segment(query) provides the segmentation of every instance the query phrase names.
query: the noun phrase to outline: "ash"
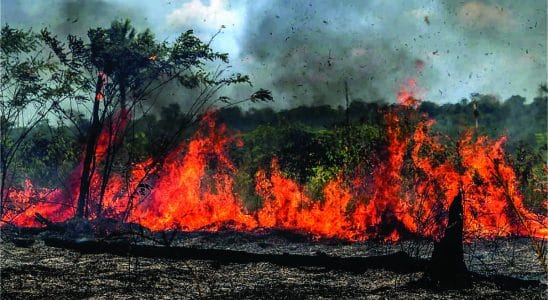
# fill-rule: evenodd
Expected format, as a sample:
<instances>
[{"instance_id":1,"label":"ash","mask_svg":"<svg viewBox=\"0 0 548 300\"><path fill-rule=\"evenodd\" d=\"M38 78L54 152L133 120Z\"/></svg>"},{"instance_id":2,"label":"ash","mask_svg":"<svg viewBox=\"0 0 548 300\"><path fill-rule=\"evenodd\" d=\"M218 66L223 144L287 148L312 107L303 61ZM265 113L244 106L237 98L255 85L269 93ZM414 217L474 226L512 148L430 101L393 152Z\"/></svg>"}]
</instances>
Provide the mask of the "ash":
<instances>
[{"instance_id":1,"label":"ash","mask_svg":"<svg viewBox=\"0 0 548 300\"><path fill-rule=\"evenodd\" d=\"M45 233L26 235L17 234L17 239L32 241L28 243L17 242L9 233L3 233L3 241L1 245L1 299L32 299L49 298L53 299L100 298L127 299L131 298L178 299L316 299L321 298L344 299L455 299L497 298L516 299L546 299L546 279L527 238L509 238L465 244L465 259L469 269L494 279L474 282L472 289L436 291L423 288L413 284L422 277L421 273L400 274L386 270L370 270L360 274L314 268L288 268L266 263L229 264L223 265L210 261L192 260L182 261L154 258L124 257L107 254L81 254L68 250L48 247L40 239ZM320 253L338 257L377 256L403 251L417 257L428 258L433 248L432 242L425 240L408 240L395 243L386 243L378 241L353 242L331 239L316 240L306 235L276 230L260 231L249 233L229 231L212 233L206 232L178 233L171 245L201 248L229 249L268 254L301 254L314 255ZM495 283L496 276L509 276L516 278L542 281L540 285L524 288L505 287ZM152 243L141 239L139 243Z\"/></svg>"}]
</instances>

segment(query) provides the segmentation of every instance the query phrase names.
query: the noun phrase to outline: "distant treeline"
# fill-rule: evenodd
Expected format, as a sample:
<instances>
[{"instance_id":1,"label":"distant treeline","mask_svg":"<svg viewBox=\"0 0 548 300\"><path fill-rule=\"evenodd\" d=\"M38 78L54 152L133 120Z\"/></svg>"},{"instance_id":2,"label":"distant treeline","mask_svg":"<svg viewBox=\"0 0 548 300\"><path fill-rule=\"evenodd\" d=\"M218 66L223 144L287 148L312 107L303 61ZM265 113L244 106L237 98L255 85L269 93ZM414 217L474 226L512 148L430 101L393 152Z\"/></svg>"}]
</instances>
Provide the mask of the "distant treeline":
<instances>
[{"instance_id":1,"label":"distant treeline","mask_svg":"<svg viewBox=\"0 0 548 300\"><path fill-rule=\"evenodd\" d=\"M385 115L390 110L398 109L397 105L380 102L370 103L355 101L350 103L348 108L327 106L301 107L286 110L276 111L270 108L243 110L237 107L221 109L216 113L217 123L225 123L229 129L241 132L243 147L230 148L230 156L239 171L235 179L235 188L249 203L259 205L255 196L254 174L260 169L268 169L274 156L285 173L307 187L312 194L320 195L326 182L346 170L352 177L358 171L369 174L383 157L386 146L386 128ZM547 96L538 97L526 105L524 97L514 96L502 102L491 96L478 96L471 100L463 100L457 103L439 105L431 102L421 102L418 111L436 120L433 130L456 139L467 130L475 127L476 115L479 123L478 134L497 138L506 133L508 139L505 148L528 201L541 204L544 195L536 191L544 173L546 150ZM45 123L36 128L22 148L19 160L17 181L21 186L25 178L32 178L40 186L60 186L80 157L85 141L72 134L69 126L50 126ZM160 109L157 115L149 114L130 123L121 160L139 163L160 153L170 136L177 136L178 141L190 139L199 125L195 123L181 132L176 125L185 122L185 111L176 104L171 104Z\"/></svg>"},{"instance_id":2,"label":"distant treeline","mask_svg":"<svg viewBox=\"0 0 548 300\"><path fill-rule=\"evenodd\" d=\"M510 143L522 141L539 148L546 144L547 112L547 96L537 97L531 102L526 104L526 98L519 96L513 96L504 101L500 101L496 97L487 95L476 95L473 100L464 99L457 103L449 103L441 105L426 101L421 103L417 110L436 120L434 129L451 136L455 136L475 126L474 103L476 101L480 134L486 134L492 137L498 137L504 134L508 136ZM244 111L237 107L226 108L218 112L218 120L226 124L231 128L245 132L250 131L261 125L270 125L275 126L292 123L297 123L314 128L328 128L348 122L372 125L378 125L383 123L383 117L388 107L395 105L381 102L368 103L359 101L352 101L347 110L341 106L334 108L328 105L316 106L303 106L286 110L276 111L271 108L255 109Z\"/></svg>"}]
</instances>

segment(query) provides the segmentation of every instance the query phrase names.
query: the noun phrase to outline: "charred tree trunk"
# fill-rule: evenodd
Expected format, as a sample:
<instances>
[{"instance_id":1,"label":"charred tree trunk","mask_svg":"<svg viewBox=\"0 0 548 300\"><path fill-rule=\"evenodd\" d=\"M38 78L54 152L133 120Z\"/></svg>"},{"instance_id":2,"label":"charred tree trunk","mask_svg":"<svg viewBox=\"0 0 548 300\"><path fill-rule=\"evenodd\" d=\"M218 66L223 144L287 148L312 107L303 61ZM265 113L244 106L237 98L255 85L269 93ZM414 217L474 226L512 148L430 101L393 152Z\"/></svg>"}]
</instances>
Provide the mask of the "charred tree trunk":
<instances>
[{"instance_id":1,"label":"charred tree trunk","mask_svg":"<svg viewBox=\"0 0 548 300\"><path fill-rule=\"evenodd\" d=\"M463 252L463 194L461 190L454 199L449 208L448 224L444 236L440 241L435 243L434 248L429 265L425 273L425 279L435 287L444 288L464 288L470 286L470 282L469 273L464 261Z\"/></svg>"},{"instance_id":2,"label":"charred tree trunk","mask_svg":"<svg viewBox=\"0 0 548 300\"><path fill-rule=\"evenodd\" d=\"M112 172L114 165L114 160L120 148L119 145L123 144L123 139L124 135L120 125L122 117L118 119L114 118L110 118L110 122L108 122L109 138L106 156L104 161L104 165L102 177L102 181L99 194L98 208L98 215L102 212L105 194ZM126 114L127 104L127 76L123 75L118 75L118 84L120 95L120 100L121 114ZM129 159L125 169L129 171Z\"/></svg>"},{"instance_id":3,"label":"charred tree trunk","mask_svg":"<svg viewBox=\"0 0 548 300\"><path fill-rule=\"evenodd\" d=\"M7 181L7 167L5 167L5 162L4 164L3 158L1 162L2 168L1 173L0 178L1 176L0 183L0 221L3 215L3 210L5 203L8 198L8 191L5 185L6 185ZM3 153L0 153L0 156L3 157ZM4 150L0 149L0 152Z\"/></svg>"},{"instance_id":4,"label":"charred tree trunk","mask_svg":"<svg viewBox=\"0 0 548 300\"><path fill-rule=\"evenodd\" d=\"M101 126L99 118L99 105L104 96L104 86L106 74L100 73L98 76L96 86L96 95L94 101L93 110L91 120L91 125L88 136L82 169L82 173L80 183L80 189L77 204L76 217L80 218L84 217L85 208L88 201L92 176L92 167L95 154L97 141L101 131Z\"/></svg>"},{"instance_id":5,"label":"charred tree trunk","mask_svg":"<svg viewBox=\"0 0 548 300\"><path fill-rule=\"evenodd\" d=\"M101 214L103 208L104 198L110 177L113 169L114 163L114 158L117 151L117 148L115 144L119 133L116 131L115 133L115 125L111 124L114 120L108 124L109 128L109 141L105 161L102 177L101 187L99 193L98 214Z\"/></svg>"}]
</instances>

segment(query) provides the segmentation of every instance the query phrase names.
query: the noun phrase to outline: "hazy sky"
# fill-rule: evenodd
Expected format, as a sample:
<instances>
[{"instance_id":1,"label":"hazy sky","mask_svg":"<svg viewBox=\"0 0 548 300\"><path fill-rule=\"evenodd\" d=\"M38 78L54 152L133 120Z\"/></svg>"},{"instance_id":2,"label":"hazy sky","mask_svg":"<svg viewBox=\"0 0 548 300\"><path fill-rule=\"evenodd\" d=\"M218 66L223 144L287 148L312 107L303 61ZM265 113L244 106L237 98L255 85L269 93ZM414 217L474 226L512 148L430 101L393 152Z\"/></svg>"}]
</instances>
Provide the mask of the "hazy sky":
<instances>
[{"instance_id":1,"label":"hazy sky","mask_svg":"<svg viewBox=\"0 0 548 300\"><path fill-rule=\"evenodd\" d=\"M348 81L351 97L367 100L387 99L392 100L400 85L409 78L415 78L423 91L424 99L440 103L457 101L475 92L498 95L502 100L519 93L530 101L536 95L538 86L547 81L547 5L545 0L504 1L386 1L380 0L314 1L280 0L276 1L180 0L89 0L1 0L1 22L16 26L40 28L47 26L62 36L67 33L85 33L89 27L106 26L114 19L129 17L139 28L150 27L160 39L173 39L182 31L193 28L199 37L208 40L222 25L226 27L211 46L216 50L230 53L233 69L251 75L255 86L273 90L278 107L286 107L298 104L343 104L343 82ZM243 90L227 91L235 95L244 94Z\"/></svg>"}]
</instances>

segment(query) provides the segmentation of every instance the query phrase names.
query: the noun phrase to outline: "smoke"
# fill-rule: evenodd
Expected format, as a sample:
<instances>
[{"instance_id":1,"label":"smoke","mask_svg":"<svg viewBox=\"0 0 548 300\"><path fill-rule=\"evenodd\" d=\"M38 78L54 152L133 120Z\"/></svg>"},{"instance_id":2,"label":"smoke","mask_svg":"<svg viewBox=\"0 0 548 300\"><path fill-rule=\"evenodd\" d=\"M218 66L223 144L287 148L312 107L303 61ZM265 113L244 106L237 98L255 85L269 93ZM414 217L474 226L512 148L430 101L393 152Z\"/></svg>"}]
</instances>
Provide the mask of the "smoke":
<instances>
[{"instance_id":1,"label":"smoke","mask_svg":"<svg viewBox=\"0 0 548 300\"><path fill-rule=\"evenodd\" d=\"M273 88L279 106L290 107L302 104L324 104L339 105L344 103L344 81L348 81L351 97L368 101L380 99L392 100L401 83L413 76L425 92L424 99L440 103L457 101L476 92L495 95L503 99L515 94L521 94L532 100L539 84L546 81L546 2L536 1L530 5L521 5L512 1L407 1L403 2L377 1L286 1L271 2L247 2L245 27L241 35L241 62L256 84Z\"/></svg>"},{"instance_id":2,"label":"smoke","mask_svg":"<svg viewBox=\"0 0 548 300\"><path fill-rule=\"evenodd\" d=\"M63 0L45 1L23 0L2 0L1 5L1 15L2 23L6 23L13 27L27 28L31 27L36 30L46 27L62 38L69 34L85 36L87 32L90 28L103 27L108 27L113 20L129 18L137 28L146 28L148 25L143 13L138 7L128 4L103 0Z\"/></svg>"},{"instance_id":3,"label":"smoke","mask_svg":"<svg viewBox=\"0 0 548 300\"><path fill-rule=\"evenodd\" d=\"M226 27L211 45L214 50L229 53L234 71L250 75L254 84L252 88L242 86L229 88L223 92L235 99L244 99L259 87L273 90L277 108L326 104L335 106L344 104L344 81L348 83L350 99L373 101L381 99L392 101L401 83L413 77L424 91L424 99L438 103L457 102L473 93L490 94L504 100L518 94L526 97L529 102L536 96L539 85L547 82L546 65L547 3L543 0L530 0L525 4L510 0L427 1L423 0L397 1L358 0L338 1L290 1L202 0L176 1L66 0L44 1L22 0L0 0L2 4L2 22L27 28L31 26L36 29L47 26L61 36L67 33L84 34L90 28L109 25L113 19L130 18L139 30L149 27L162 39L169 41L185 30L193 29L200 38L206 41L222 26Z\"/></svg>"},{"instance_id":4,"label":"smoke","mask_svg":"<svg viewBox=\"0 0 548 300\"><path fill-rule=\"evenodd\" d=\"M398 16L390 13L382 14L375 12L374 4L364 1L352 1L341 4L330 2L280 1L263 5L248 5L247 22L242 38L242 59L247 64L255 82L272 88L277 96L280 106L292 106L304 104L329 104L333 105L344 104L344 82L348 82L350 98L368 101L383 99L395 94L395 90L401 82L411 77L418 77L418 81L429 81L435 78L433 69L416 69L423 65L423 59L410 51L410 45L394 39L394 34L406 26L416 27L411 20L397 20ZM384 23L394 23L394 28L385 27Z\"/></svg>"},{"instance_id":5,"label":"smoke","mask_svg":"<svg viewBox=\"0 0 548 300\"><path fill-rule=\"evenodd\" d=\"M481 1L445 1L441 7L447 24L459 38L458 49L462 55L458 61L462 67L455 70L456 76L465 80L468 87L476 92L493 94L505 99L517 94L523 95L530 101L536 96L539 85L547 82L546 62L547 52L546 38L547 34L547 2L543 0L534 0L524 3L508 0L495 1L489 0ZM456 57L452 57L452 61L457 61ZM468 80L465 73L469 71Z\"/></svg>"}]
</instances>

